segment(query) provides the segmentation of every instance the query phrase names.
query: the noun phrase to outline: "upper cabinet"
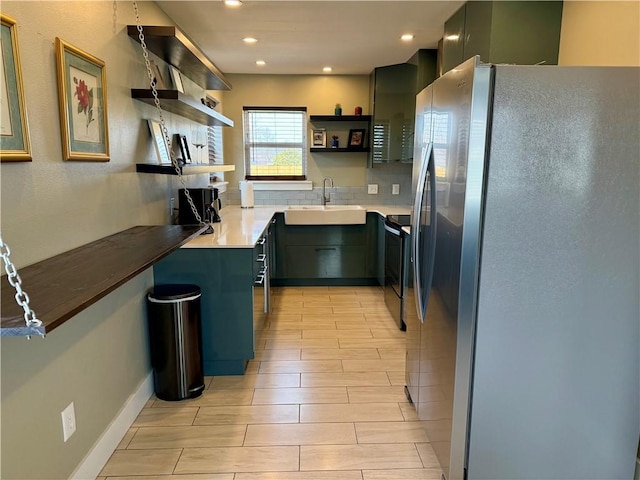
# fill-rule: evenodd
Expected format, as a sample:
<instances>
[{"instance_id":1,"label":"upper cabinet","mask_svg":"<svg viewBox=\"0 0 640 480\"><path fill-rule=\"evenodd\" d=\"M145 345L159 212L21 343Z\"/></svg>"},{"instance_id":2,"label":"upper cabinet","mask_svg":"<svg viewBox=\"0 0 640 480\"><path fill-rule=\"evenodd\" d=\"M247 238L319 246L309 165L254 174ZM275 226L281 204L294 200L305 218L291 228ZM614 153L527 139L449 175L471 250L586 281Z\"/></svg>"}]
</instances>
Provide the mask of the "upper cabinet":
<instances>
[{"instance_id":1,"label":"upper cabinet","mask_svg":"<svg viewBox=\"0 0 640 480\"><path fill-rule=\"evenodd\" d=\"M400 162L401 163L413 163L413 151L415 112L415 98L417 93L436 79L436 70L437 50L419 50L407 63L376 68L370 75L370 109L373 114L371 130L371 164L376 164Z\"/></svg>"},{"instance_id":2,"label":"upper cabinet","mask_svg":"<svg viewBox=\"0 0 640 480\"><path fill-rule=\"evenodd\" d=\"M182 33L176 26L142 26L144 37L148 50L179 70L181 74L190 79L205 90L230 90L231 86L222 73L191 40ZM158 90L158 97L162 109L184 117L204 125L213 126L233 126L233 121L211 108L202 104L198 99L194 99L176 90ZM132 89L131 94L134 99L153 105L155 101L151 89ZM128 25L128 35L140 43L138 28L134 25Z\"/></svg>"},{"instance_id":3,"label":"upper cabinet","mask_svg":"<svg viewBox=\"0 0 640 480\"><path fill-rule=\"evenodd\" d=\"M558 60L560 33L562 14L562 1L556 1L472 1L466 3L445 23L442 52L442 71L445 73L471 57L479 55L482 61L488 63L506 63L528 65L543 63L549 65L556 65Z\"/></svg>"}]
</instances>

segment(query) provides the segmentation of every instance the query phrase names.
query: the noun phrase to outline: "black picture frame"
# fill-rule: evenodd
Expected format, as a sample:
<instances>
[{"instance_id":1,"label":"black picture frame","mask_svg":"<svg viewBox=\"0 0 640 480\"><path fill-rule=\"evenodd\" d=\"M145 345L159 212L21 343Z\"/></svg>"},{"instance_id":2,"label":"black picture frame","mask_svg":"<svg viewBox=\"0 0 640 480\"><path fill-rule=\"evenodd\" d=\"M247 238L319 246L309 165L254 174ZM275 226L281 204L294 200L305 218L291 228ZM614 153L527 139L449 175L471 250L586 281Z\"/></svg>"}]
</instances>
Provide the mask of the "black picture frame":
<instances>
[{"instance_id":1,"label":"black picture frame","mask_svg":"<svg viewBox=\"0 0 640 480\"><path fill-rule=\"evenodd\" d=\"M364 148L365 144L364 142L365 138L365 129L352 129L349 131L348 144L348 148Z\"/></svg>"}]
</instances>

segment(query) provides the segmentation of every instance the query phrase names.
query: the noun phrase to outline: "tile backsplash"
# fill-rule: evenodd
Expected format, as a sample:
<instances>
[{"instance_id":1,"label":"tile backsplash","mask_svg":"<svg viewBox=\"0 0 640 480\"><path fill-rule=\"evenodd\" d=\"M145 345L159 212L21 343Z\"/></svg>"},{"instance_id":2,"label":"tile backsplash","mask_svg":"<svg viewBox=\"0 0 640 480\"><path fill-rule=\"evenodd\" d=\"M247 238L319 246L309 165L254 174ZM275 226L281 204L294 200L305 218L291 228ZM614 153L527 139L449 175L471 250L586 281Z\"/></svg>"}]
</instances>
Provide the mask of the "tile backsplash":
<instances>
[{"instance_id":1,"label":"tile backsplash","mask_svg":"<svg viewBox=\"0 0 640 480\"><path fill-rule=\"evenodd\" d=\"M367 169L366 185L362 187L335 187L325 189L330 195L330 204L406 205L411 204L411 180L412 164L389 164ZM254 192L255 205L318 205L322 203L322 185L316 186L311 190L301 191L294 190L288 191L270 191L258 190ZM226 192L220 196L224 205L240 205L240 192L238 187L229 185ZM368 184L376 184L378 188L378 194L367 194L367 188ZM401 192L397 195L392 195L392 184L398 184ZM340 184L339 178L333 178L335 184Z\"/></svg>"}]
</instances>

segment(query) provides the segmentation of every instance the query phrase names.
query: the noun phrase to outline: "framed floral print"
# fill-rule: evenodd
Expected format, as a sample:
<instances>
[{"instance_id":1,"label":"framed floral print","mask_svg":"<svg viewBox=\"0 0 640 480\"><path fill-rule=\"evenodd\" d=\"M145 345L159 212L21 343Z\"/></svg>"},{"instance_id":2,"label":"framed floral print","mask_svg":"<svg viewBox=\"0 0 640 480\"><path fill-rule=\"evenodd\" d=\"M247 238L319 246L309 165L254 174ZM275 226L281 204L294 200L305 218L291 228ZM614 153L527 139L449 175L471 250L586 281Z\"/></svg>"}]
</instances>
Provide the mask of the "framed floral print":
<instances>
[{"instance_id":1,"label":"framed floral print","mask_svg":"<svg viewBox=\"0 0 640 480\"><path fill-rule=\"evenodd\" d=\"M0 71L0 158L1 162L10 161L31 161L30 145L20 61L17 37L17 28L16 21L1 13L1 46L0 53L2 64Z\"/></svg>"},{"instance_id":2,"label":"framed floral print","mask_svg":"<svg viewBox=\"0 0 640 480\"><path fill-rule=\"evenodd\" d=\"M57 68L58 92L63 156L65 160L94 161L109 161L109 141L107 116L106 67L103 61L83 51L56 37L55 41Z\"/></svg>"}]
</instances>

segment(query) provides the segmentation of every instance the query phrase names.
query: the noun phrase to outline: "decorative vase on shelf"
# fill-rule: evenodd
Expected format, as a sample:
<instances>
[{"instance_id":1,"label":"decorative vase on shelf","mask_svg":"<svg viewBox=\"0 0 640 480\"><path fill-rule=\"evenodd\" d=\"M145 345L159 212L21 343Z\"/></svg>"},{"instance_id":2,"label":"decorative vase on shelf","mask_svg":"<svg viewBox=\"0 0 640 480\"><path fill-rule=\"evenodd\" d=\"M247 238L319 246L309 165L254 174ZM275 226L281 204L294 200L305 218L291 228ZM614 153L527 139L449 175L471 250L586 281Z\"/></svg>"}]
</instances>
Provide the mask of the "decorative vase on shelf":
<instances>
[{"instance_id":1,"label":"decorative vase on shelf","mask_svg":"<svg viewBox=\"0 0 640 480\"><path fill-rule=\"evenodd\" d=\"M335 105L335 111L334 109L335 116L341 116L342 114L342 110L341 103L340 105L339 103Z\"/></svg>"},{"instance_id":2,"label":"decorative vase on shelf","mask_svg":"<svg viewBox=\"0 0 640 480\"><path fill-rule=\"evenodd\" d=\"M356 116L358 116L362 115L362 107L360 106L356 106L355 108L355 112L354 112Z\"/></svg>"},{"instance_id":3,"label":"decorative vase on shelf","mask_svg":"<svg viewBox=\"0 0 640 480\"><path fill-rule=\"evenodd\" d=\"M335 136L332 136L331 148L338 148L339 146L339 137L334 135Z\"/></svg>"}]
</instances>

